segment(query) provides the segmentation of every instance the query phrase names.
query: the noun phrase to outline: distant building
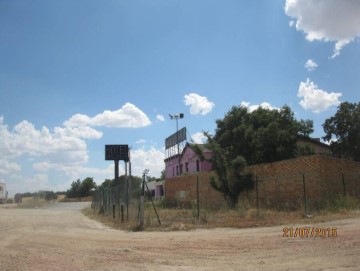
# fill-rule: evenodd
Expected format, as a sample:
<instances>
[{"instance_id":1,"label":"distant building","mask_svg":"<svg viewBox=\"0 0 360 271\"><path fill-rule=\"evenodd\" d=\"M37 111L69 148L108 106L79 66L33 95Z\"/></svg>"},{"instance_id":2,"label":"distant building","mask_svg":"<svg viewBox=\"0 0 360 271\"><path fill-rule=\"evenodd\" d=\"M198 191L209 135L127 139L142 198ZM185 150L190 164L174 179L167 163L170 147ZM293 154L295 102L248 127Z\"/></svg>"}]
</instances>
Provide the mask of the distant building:
<instances>
[{"instance_id":1,"label":"distant building","mask_svg":"<svg viewBox=\"0 0 360 271\"><path fill-rule=\"evenodd\" d=\"M303 148L308 147L313 153L314 154L327 155L331 156L332 154L331 147L327 144L321 142L320 139L321 138L312 138L303 136L299 136L298 139L297 143L298 147L302 147Z\"/></svg>"},{"instance_id":2,"label":"distant building","mask_svg":"<svg viewBox=\"0 0 360 271\"><path fill-rule=\"evenodd\" d=\"M4 183L0 183L0 204L6 204L7 202L7 195L6 184Z\"/></svg>"},{"instance_id":3,"label":"distant building","mask_svg":"<svg viewBox=\"0 0 360 271\"><path fill-rule=\"evenodd\" d=\"M165 159L165 179L167 180L185 174L191 174L197 172L212 171L212 166L211 162L207 161L208 160L201 161L200 157L196 154L188 142L185 147L180 154L174 155ZM209 149L208 151L203 144L198 144L199 147L202 148L205 159L212 157L212 153Z\"/></svg>"},{"instance_id":4,"label":"distant building","mask_svg":"<svg viewBox=\"0 0 360 271\"><path fill-rule=\"evenodd\" d=\"M151 197L155 200L159 200L163 199L164 195L164 184L163 180L159 181L152 181L147 183L147 186L151 194Z\"/></svg>"}]
</instances>

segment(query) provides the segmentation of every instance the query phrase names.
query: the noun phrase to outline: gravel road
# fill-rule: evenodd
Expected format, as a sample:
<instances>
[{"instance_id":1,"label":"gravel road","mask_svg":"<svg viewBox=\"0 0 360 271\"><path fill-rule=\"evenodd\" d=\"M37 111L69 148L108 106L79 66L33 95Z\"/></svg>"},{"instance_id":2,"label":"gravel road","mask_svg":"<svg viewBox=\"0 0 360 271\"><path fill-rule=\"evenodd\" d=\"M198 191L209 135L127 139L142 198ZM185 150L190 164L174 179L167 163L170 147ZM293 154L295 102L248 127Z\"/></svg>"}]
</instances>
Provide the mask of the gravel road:
<instances>
[{"instance_id":1,"label":"gravel road","mask_svg":"<svg viewBox=\"0 0 360 271\"><path fill-rule=\"evenodd\" d=\"M348 270L360 270L360 218L348 219L316 224L298 225L286 225L291 228L315 227L337 229L337 237L283 237L283 226L263 228L231 229L202 229L190 231L164 232L127 232L111 229L84 216L80 211L87 203L59 203L46 208L32 209L0 208L0 270Z\"/></svg>"}]
</instances>

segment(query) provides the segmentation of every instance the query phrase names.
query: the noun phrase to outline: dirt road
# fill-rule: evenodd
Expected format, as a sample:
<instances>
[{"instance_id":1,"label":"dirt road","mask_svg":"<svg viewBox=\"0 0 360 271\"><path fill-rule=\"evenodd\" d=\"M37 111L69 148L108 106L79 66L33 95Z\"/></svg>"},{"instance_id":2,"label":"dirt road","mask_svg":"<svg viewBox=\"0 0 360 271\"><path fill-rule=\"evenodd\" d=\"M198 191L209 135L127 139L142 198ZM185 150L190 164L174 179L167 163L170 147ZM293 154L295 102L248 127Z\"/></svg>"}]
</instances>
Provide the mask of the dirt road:
<instances>
[{"instance_id":1,"label":"dirt road","mask_svg":"<svg viewBox=\"0 0 360 271\"><path fill-rule=\"evenodd\" d=\"M79 210L84 207L83 203L60 203L45 209L10 209L0 208L0 270L360 270L360 219L349 219L317 224L299 225L286 225L290 227L312 227L337 228L337 237L316 238L312 237L283 237L283 227L236 229L227 229L197 230L186 232L124 232L111 229L84 216Z\"/></svg>"}]
</instances>

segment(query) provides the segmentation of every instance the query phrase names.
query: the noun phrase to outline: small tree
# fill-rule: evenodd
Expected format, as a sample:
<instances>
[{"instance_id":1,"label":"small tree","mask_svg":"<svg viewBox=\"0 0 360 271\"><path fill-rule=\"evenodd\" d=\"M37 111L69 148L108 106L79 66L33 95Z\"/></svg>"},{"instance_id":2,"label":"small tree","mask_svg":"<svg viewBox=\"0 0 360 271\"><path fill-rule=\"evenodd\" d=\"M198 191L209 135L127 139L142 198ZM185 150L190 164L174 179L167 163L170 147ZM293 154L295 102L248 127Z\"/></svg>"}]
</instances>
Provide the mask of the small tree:
<instances>
[{"instance_id":1,"label":"small tree","mask_svg":"<svg viewBox=\"0 0 360 271\"><path fill-rule=\"evenodd\" d=\"M240 193L246 189L252 189L253 187L252 177L251 174L246 173L247 162L242 156L238 156L234 159L232 159L228 152L224 152L220 145L207 133L205 133L208 139L206 146L213 154L209 160L212 164L213 170L217 173L217 177L210 177L210 185L216 190L222 193L224 197L228 202L229 207L232 209L236 207L238 202ZM205 159L201 148L197 145L193 145L192 147L202 160Z\"/></svg>"},{"instance_id":2,"label":"small tree","mask_svg":"<svg viewBox=\"0 0 360 271\"><path fill-rule=\"evenodd\" d=\"M79 178L77 181L72 182L71 187L66 193L66 197L71 198L82 197L89 196L93 188L96 188L96 184L93 179L94 178L87 177L82 181L81 182Z\"/></svg>"}]
</instances>

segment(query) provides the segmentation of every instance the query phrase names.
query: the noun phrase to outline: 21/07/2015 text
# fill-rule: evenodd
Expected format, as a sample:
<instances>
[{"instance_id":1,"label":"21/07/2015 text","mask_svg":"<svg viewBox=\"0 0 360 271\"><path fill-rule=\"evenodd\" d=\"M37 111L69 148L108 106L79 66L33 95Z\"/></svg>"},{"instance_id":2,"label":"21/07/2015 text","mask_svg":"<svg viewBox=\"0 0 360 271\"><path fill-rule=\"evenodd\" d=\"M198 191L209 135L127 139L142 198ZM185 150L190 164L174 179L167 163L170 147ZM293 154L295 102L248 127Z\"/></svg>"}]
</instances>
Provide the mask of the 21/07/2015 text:
<instances>
[{"instance_id":1,"label":"21/07/2015 text","mask_svg":"<svg viewBox=\"0 0 360 271\"><path fill-rule=\"evenodd\" d=\"M284 227L283 230L283 237L311 237L315 238L320 237L324 238L327 237L337 237L337 227L328 228L322 227L301 227L297 228L289 227Z\"/></svg>"}]
</instances>

